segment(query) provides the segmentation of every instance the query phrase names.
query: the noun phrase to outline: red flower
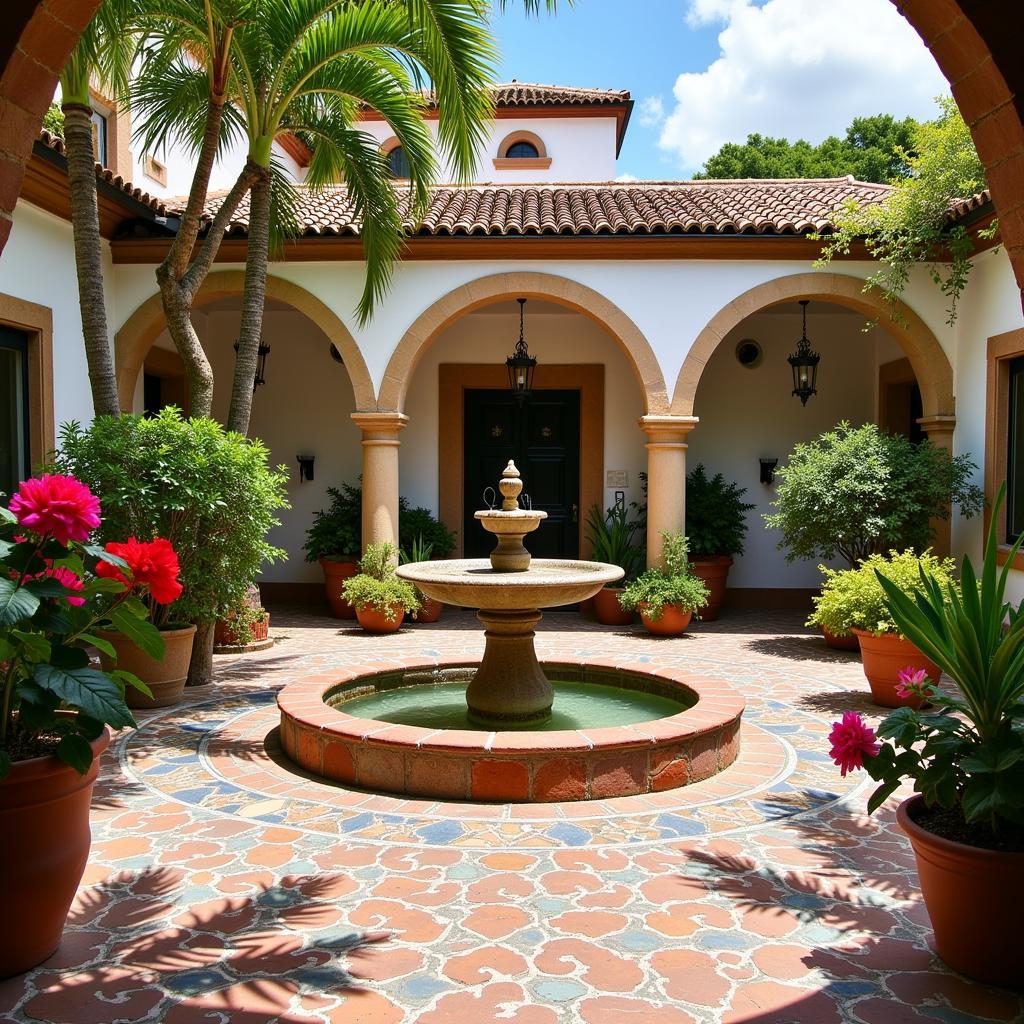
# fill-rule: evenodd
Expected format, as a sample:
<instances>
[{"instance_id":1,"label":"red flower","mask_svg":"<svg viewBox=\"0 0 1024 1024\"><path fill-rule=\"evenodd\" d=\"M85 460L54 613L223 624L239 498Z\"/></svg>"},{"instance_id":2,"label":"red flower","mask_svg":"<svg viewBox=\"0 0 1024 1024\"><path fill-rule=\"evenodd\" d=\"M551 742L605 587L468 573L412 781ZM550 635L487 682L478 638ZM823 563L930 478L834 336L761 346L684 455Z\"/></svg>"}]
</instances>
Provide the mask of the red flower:
<instances>
[{"instance_id":1,"label":"red flower","mask_svg":"<svg viewBox=\"0 0 1024 1024\"><path fill-rule=\"evenodd\" d=\"M100 502L84 484L71 476L48 474L40 477L27 479L20 484L18 491L11 499L8 507L21 525L43 537L52 537L66 546L70 541L85 541L100 522Z\"/></svg>"},{"instance_id":2,"label":"red flower","mask_svg":"<svg viewBox=\"0 0 1024 1024\"><path fill-rule=\"evenodd\" d=\"M862 768L864 756L874 757L881 751L874 730L867 725L861 715L850 710L843 714L842 720L834 723L828 738L831 744L830 754L835 764L841 767L841 775L845 777L848 771Z\"/></svg>"},{"instance_id":3,"label":"red flower","mask_svg":"<svg viewBox=\"0 0 1024 1024\"><path fill-rule=\"evenodd\" d=\"M160 537L148 542L141 542L131 536L125 543L109 542L106 546L107 551L122 558L128 565L132 579L127 579L118 567L102 560L97 567L97 574L102 577L115 579L129 586L146 587L155 601L161 604L170 604L179 597L183 589L178 579L180 568L178 557L169 541Z\"/></svg>"}]
</instances>

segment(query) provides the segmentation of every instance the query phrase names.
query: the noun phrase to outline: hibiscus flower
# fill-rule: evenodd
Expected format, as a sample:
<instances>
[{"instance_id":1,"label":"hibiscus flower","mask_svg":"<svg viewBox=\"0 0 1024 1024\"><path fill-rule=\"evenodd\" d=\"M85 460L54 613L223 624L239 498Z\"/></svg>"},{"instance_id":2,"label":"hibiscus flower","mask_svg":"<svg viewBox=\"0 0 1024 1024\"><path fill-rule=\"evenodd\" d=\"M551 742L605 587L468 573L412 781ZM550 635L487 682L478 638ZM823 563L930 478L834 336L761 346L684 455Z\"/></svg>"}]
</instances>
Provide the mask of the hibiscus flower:
<instances>
[{"instance_id":1,"label":"hibiscus flower","mask_svg":"<svg viewBox=\"0 0 1024 1024\"><path fill-rule=\"evenodd\" d=\"M100 522L100 502L84 484L73 477L56 474L47 474L40 477L27 479L21 483L17 492L10 500L9 509L20 524L41 537L51 537L65 545L74 541L85 541Z\"/></svg>"},{"instance_id":2,"label":"hibiscus flower","mask_svg":"<svg viewBox=\"0 0 1024 1024\"><path fill-rule=\"evenodd\" d=\"M932 694L926 669L914 669L911 665L897 673L898 683L895 691L897 696L902 699L917 698L928 699Z\"/></svg>"},{"instance_id":3,"label":"hibiscus flower","mask_svg":"<svg viewBox=\"0 0 1024 1024\"><path fill-rule=\"evenodd\" d=\"M126 577L119 567L104 561L98 564L96 573L101 577L115 579L130 587L134 586L146 588L153 599L160 604L170 604L181 595L183 587L178 579L180 568L178 557L172 545L166 539L158 538L148 542L141 542L130 536L126 542L110 542L105 545L107 551L123 559L128 565L130 579Z\"/></svg>"}]
</instances>

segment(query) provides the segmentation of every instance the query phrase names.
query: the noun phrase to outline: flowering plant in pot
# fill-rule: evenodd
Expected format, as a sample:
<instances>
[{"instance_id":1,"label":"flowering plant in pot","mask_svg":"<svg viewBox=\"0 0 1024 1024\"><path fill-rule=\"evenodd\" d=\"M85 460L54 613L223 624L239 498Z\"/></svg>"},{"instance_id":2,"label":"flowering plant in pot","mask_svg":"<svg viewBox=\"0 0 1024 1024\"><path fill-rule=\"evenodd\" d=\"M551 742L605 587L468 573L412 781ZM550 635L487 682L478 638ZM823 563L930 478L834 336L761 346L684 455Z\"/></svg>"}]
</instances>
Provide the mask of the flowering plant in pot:
<instances>
[{"instance_id":1,"label":"flowering plant in pot","mask_svg":"<svg viewBox=\"0 0 1024 1024\"><path fill-rule=\"evenodd\" d=\"M146 692L145 685L122 667L103 672L90 662L89 646L112 653L103 628L126 634L155 656L163 647L162 638L148 619L145 603L157 582L120 575L131 572L127 561L90 541L100 522L100 502L83 483L66 475L52 474L24 481L0 515L0 825L9 840L0 846L0 874L5 880L6 927L0 935L0 977L24 971L48 957L58 945L66 914L84 869L90 844L89 805L97 770L97 757L109 742L109 731L136 724L124 696L126 686Z\"/></svg>"},{"instance_id":2,"label":"flowering plant in pot","mask_svg":"<svg viewBox=\"0 0 1024 1024\"><path fill-rule=\"evenodd\" d=\"M361 487L342 482L340 488L330 487L327 491L330 501L328 508L314 513L314 523L308 529L304 546L306 562L319 562L324 575L326 595L332 614L338 618L353 618L356 611L341 597L341 589L345 580L356 574L361 546Z\"/></svg>"},{"instance_id":3,"label":"flowering plant in pot","mask_svg":"<svg viewBox=\"0 0 1024 1024\"><path fill-rule=\"evenodd\" d=\"M628 611L638 611L645 626L652 633L664 635L680 635L685 631L691 620L707 603L709 590L705 582L690 571L687 540L683 534L664 531L662 535L663 545L661 565L648 568L638 577L626 585L619 599L621 606Z\"/></svg>"},{"instance_id":4,"label":"flowering plant in pot","mask_svg":"<svg viewBox=\"0 0 1024 1024\"><path fill-rule=\"evenodd\" d=\"M424 542L422 534L417 534L410 543L408 550L403 546L399 551L399 558L400 564L408 564L430 560L433 553L433 544ZM413 587L420 605L414 616L419 623L431 623L436 622L440 619L444 606L443 602L439 601L424 594L418 587Z\"/></svg>"},{"instance_id":5,"label":"flowering plant in pot","mask_svg":"<svg viewBox=\"0 0 1024 1024\"><path fill-rule=\"evenodd\" d=\"M904 706L891 713L877 730L881 743L859 715L849 712L832 728L832 756L844 773L862 766L879 785L867 804L872 813L908 779L916 793L901 804L896 817L914 848L923 897L932 921L937 952L953 968L980 981L1021 986L1020 925L1024 910L1024 755L1024 609L1005 602L1006 584L1020 538L1001 569L998 564L997 524L1004 491L1000 492L992 518L980 579L967 556L962 562L961 589L922 566L918 591L911 595L882 571L877 575L897 627L956 683L959 693L943 693L928 679L907 680L937 708L929 715Z\"/></svg>"},{"instance_id":6,"label":"flowering plant in pot","mask_svg":"<svg viewBox=\"0 0 1024 1024\"><path fill-rule=\"evenodd\" d=\"M911 639L903 635L891 613L885 592L879 581L879 572L906 594L912 595L920 589L922 570L957 592L958 587L954 577L955 565L952 559L940 559L928 553L919 556L911 549L902 552L892 551L887 555L876 554L867 557L857 569L835 571L821 566L825 580L820 595L814 596L815 609L806 624L820 626L837 636L854 635L859 642L863 666L875 703L889 708L911 703L920 706L919 696L902 697L898 692L900 671L909 666L925 670L930 677L937 678L939 670L934 661L918 648Z\"/></svg>"},{"instance_id":7,"label":"flowering plant in pot","mask_svg":"<svg viewBox=\"0 0 1024 1024\"><path fill-rule=\"evenodd\" d=\"M623 585L635 578L642 564L644 556L643 547L637 543L637 535L643 529L639 520L630 520L625 505L614 505L603 514L596 502L588 511L585 529L587 539L591 546L591 558L596 561L618 566L624 570ZM608 625L627 625L633 621L633 612L622 607L619 600L623 590L623 586L606 586L594 596L594 613L599 622Z\"/></svg>"},{"instance_id":8,"label":"flowering plant in pot","mask_svg":"<svg viewBox=\"0 0 1024 1024\"><path fill-rule=\"evenodd\" d=\"M395 575L395 548L390 542L369 545L358 564L359 572L345 581L343 588L343 596L355 609L360 626L369 632L380 633L394 632L399 629L406 614L411 614L419 610L420 602L413 586Z\"/></svg>"}]
</instances>

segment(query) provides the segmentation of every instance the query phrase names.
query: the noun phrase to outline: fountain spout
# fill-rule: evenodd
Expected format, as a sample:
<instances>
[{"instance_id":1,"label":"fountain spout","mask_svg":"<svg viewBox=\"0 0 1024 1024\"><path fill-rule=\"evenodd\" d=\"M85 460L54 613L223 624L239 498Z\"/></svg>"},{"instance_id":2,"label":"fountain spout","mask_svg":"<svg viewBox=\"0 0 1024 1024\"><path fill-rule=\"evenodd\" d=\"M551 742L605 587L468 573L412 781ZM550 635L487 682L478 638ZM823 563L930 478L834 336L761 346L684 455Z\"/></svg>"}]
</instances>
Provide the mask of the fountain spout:
<instances>
[{"instance_id":1,"label":"fountain spout","mask_svg":"<svg viewBox=\"0 0 1024 1024\"><path fill-rule=\"evenodd\" d=\"M486 530L496 535L497 543L490 555L491 568L496 572L524 572L529 568L531 557L523 542L524 535L537 529L541 521L548 517L546 512L522 509L519 504L519 496L524 486L513 460L510 460L504 471L498 485L502 498L501 508L476 511L475 517Z\"/></svg>"}]
</instances>

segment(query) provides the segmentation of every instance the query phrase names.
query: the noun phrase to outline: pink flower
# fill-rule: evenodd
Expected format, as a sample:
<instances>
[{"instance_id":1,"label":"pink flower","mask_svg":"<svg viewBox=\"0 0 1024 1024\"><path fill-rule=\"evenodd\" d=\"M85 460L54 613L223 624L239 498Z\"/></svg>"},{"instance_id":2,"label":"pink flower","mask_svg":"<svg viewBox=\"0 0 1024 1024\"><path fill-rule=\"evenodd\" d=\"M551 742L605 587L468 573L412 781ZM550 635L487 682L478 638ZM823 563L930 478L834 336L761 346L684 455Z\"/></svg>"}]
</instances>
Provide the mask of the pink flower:
<instances>
[{"instance_id":1,"label":"pink flower","mask_svg":"<svg viewBox=\"0 0 1024 1024\"><path fill-rule=\"evenodd\" d=\"M909 666L899 672L897 677L900 684L896 687L896 695L902 699L908 699L917 698L926 699L932 696L929 678L925 669L916 669L912 666Z\"/></svg>"},{"instance_id":2,"label":"pink flower","mask_svg":"<svg viewBox=\"0 0 1024 1024\"><path fill-rule=\"evenodd\" d=\"M100 502L83 483L72 477L53 473L23 481L9 503L9 508L20 524L42 537L52 537L64 545L72 541L85 541L100 522Z\"/></svg>"},{"instance_id":3,"label":"pink flower","mask_svg":"<svg viewBox=\"0 0 1024 1024\"><path fill-rule=\"evenodd\" d=\"M49 568L43 575L54 579L70 590L81 591L84 587L83 581L72 571L65 567ZM68 605L81 606L85 603L85 598L65 595Z\"/></svg>"},{"instance_id":4,"label":"pink flower","mask_svg":"<svg viewBox=\"0 0 1024 1024\"><path fill-rule=\"evenodd\" d=\"M867 725L861 715L850 710L843 714L842 720L834 723L828 738L831 744L829 753L836 765L841 767L841 773L843 777L851 770L863 768L863 758L876 756L881 751L874 730Z\"/></svg>"}]
</instances>

